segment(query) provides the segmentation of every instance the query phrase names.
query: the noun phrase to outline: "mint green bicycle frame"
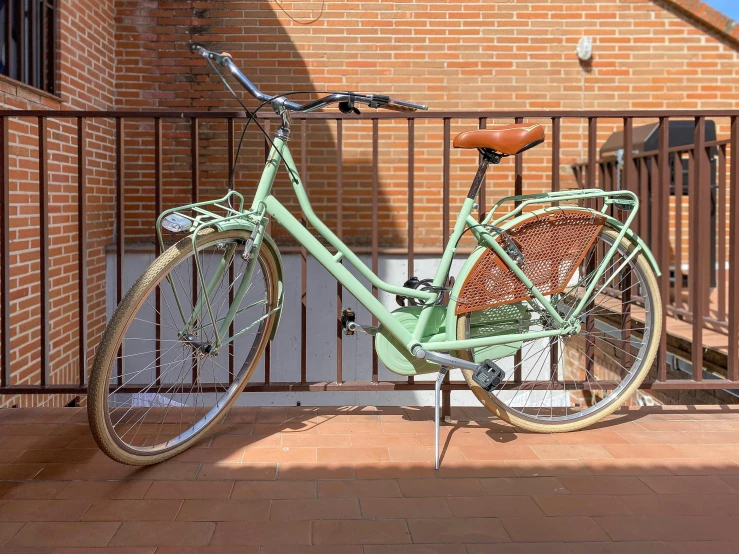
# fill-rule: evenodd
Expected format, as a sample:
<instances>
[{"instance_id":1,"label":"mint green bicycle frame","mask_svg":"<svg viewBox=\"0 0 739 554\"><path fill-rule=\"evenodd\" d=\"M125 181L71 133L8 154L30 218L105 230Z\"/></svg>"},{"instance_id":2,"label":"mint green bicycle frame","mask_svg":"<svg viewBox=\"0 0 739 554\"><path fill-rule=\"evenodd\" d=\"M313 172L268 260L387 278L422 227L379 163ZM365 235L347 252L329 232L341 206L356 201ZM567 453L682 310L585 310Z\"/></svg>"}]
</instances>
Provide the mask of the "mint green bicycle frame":
<instances>
[{"instance_id":1,"label":"mint green bicycle frame","mask_svg":"<svg viewBox=\"0 0 739 554\"><path fill-rule=\"evenodd\" d=\"M315 214L287 144L282 138L276 135L250 209L244 211L243 203L233 210L233 215L206 223L221 229L244 228L253 232L246 250L258 252L263 239L268 216L280 224L364 306L376 317L380 324L412 352L421 349L432 352L448 352L570 334L579 330L579 315L592 295L609 262L613 257L622 238L626 237L636 245L633 252L612 275L609 281L639 252L643 252L658 276L659 269L648 247L629 228L638 210L638 197L631 191L603 191L596 189L574 190L508 197L497 203L481 223L506 228L525 218L554 208L545 208L524 214L524 208L538 204L595 198L604 198L603 208L599 212L612 227L619 230L619 235L605 255L571 317L566 322L553 305L534 285L496 240L489 227L484 227L471 215L475 205L474 197L465 199L433 280L434 287L442 287L446 281L461 235L469 228L481 247L492 249L523 283L559 328L461 340L456 339L456 325L446 324L446 339L424 342L427 325L441 293L406 288L390 284L382 280L343 243ZM417 299L425 303L413 332L399 323L390 311L343 265L342 260L346 261L374 286L389 293ZM303 226L270 192L282 162L286 167L300 206L307 220L337 253L332 253ZM221 321L212 320L219 337L225 337L249 285L257 256L252 255L228 313ZM193 313L198 315L204 298L208 314L213 318L208 297L214 285L222 276L234 253L233 248L226 252L215 275L205 287L206 294L199 300ZM631 209L625 223L611 217L605 213L610 203ZM514 210L495 220L494 215L501 205L512 201L520 203ZM210 204L205 202L166 211L159 216L158 225L167 214ZM452 321L454 303L450 302L447 312L447 321ZM225 340L218 339L217 348L233 339L248 328ZM206 283L199 263L198 272L201 283ZM255 325L271 314L273 310L249 326ZM194 320L194 314L184 332L188 331ZM608 286L607 281L596 294Z\"/></svg>"}]
</instances>

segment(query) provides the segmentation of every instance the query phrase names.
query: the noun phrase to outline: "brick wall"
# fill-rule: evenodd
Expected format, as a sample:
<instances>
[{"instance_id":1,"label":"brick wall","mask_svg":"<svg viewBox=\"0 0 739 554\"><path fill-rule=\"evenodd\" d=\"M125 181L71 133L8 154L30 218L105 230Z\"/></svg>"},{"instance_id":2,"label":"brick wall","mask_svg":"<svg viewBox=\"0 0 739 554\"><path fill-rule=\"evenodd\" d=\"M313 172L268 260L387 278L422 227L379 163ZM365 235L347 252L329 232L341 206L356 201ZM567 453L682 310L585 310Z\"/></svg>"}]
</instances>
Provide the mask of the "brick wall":
<instances>
[{"instance_id":1,"label":"brick wall","mask_svg":"<svg viewBox=\"0 0 739 554\"><path fill-rule=\"evenodd\" d=\"M48 120L47 136L49 259L49 317L50 351L49 384L75 383L79 372L78 337L78 242L77 121L68 119ZM41 322L39 310L40 292L39 145L37 120L33 118L10 119L9 136L10 140L11 344L11 384L39 384ZM4 109L108 109L112 107L114 94L113 3L108 1L62 0L59 5L57 96L47 95L6 79L0 80L0 104ZM96 344L105 322L104 248L112 239L113 138L111 121L93 120L87 123L87 148L88 248L86 252L89 270L87 284L90 345ZM72 399L65 396L20 395L0 397L0 407L18 405L62 405Z\"/></svg>"},{"instance_id":2,"label":"brick wall","mask_svg":"<svg viewBox=\"0 0 739 554\"><path fill-rule=\"evenodd\" d=\"M736 43L696 23L672 2L644 0L596 1L577 0L453 2L328 2L321 13L322 2L182 2L150 4L139 0L117 0L117 107L143 107L235 109L239 108L203 61L189 54L190 41L231 52L246 74L266 93L294 90L352 90L380 92L428 104L435 110L465 110L732 108L739 82ZM380 123L380 241L387 246L404 246L406 233L406 124ZM442 122L418 122L416 126L416 245L436 248L440 243L439 208L442 197ZM343 223L354 242L366 241L371 233L371 123L345 122ZM333 224L335 209L335 122L310 123L307 180L318 213ZM224 124L201 123L201 195L210 197L225 188ZM138 166L127 174L127 188L138 202L129 205L127 226L131 233L150 236L151 170ZM181 125L170 130L182 148L167 157L170 174L164 177L171 203L186 201L189 189L188 127ZM586 122L570 119L563 122L561 178L564 186L574 186L568 164L586 158ZM544 146L525 154L524 187L527 192L548 189L551 179L549 150ZM452 152L452 212L460 205L475 169L476 152ZM251 192L263 158L260 133L248 131L244 157L249 160L237 180L243 193ZM511 192L513 164L505 160L488 179L488 199L495 199ZM593 62L582 66L574 53L578 41L583 35L594 37ZM599 143L622 124L619 118L599 124ZM451 121L452 134L477 126L477 120ZM289 185L281 181L277 190L281 199L290 199ZM300 129L296 124L292 146L300 158ZM133 160L151 146L143 141L139 150L128 150Z\"/></svg>"}]
</instances>

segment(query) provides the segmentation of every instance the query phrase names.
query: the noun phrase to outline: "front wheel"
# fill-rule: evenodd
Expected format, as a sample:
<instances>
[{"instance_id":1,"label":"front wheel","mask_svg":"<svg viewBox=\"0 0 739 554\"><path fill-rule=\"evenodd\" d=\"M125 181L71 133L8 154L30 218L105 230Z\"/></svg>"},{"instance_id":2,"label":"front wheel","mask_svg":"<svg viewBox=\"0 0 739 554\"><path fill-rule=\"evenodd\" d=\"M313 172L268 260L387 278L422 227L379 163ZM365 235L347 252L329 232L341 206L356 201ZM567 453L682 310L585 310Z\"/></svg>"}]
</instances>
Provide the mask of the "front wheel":
<instances>
[{"instance_id":1,"label":"front wheel","mask_svg":"<svg viewBox=\"0 0 739 554\"><path fill-rule=\"evenodd\" d=\"M207 434L233 404L253 374L269 339L276 315L278 292L277 264L269 249L262 244L246 293L235 310L236 317L216 349L216 330L232 306L248 264L242 256L250 232L243 230L217 231L206 229L197 234L194 249L191 236L184 238L164 252L136 281L116 309L103 334L95 356L88 389L88 415L92 434L102 450L114 460L131 465L146 465L161 462L183 451ZM196 255L202 269L205 285L210 284L210 309L205 301L204 286L198 277Z\"/></svg>"},{"instance_id":2,"label":"front wheel","mask_svg":"<svg viewBox=\"0 0 739 554\"><path fill-rule=\"evenodd\" d=\"M473 371L463 370L465 380L477 398L494 414L515 426L530 431L547 433L573 431L589 426L611 413L633 396L654 363L662 330L662 309L656 277L645 256L639 252L630 258L635 246L624 238L619 242L617 253L607 266L595 289L596 293L605 285L601 293L588 298L580 318L580 329L577 334L527 341L515 349L515 354L496 360L506 374L500 385L492 391L483 390L472 378ZM595 275L599 260L618 239L618 232L604 226L563 293L548 298L566 321ZM457 322L457 339L465 339L475 332L474 314L459 315ZM535 313L527 323L531 331L543 330L546 318ZM475 351L459 352L460 357L474 359Z\"/></svg>"}]
</instances>

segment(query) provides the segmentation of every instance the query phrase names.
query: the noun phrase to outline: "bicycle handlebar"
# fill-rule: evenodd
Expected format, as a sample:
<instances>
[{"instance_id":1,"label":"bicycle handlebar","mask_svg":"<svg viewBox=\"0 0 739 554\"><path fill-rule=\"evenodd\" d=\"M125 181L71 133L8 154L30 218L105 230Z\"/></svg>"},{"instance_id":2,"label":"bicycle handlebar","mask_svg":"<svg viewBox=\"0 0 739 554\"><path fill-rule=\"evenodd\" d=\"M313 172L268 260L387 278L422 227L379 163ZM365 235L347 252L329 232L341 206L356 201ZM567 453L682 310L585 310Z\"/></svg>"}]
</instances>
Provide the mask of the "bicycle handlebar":
<instances>
[{"instance_id":1,"label":"bicycle handlebar","mask_svg":"<svg viewBox=\"0 0 739 554\"><path fill-rule=\"evenodd\" d=\"M219 65L226 68L239 83L258 101L272 104L296 112L311 112L333 103L339 103L339 109L344 113L359 113L354 106L356 102L364 104L372 108L382 108L397 111L406 111L427 110L429 106L395 99L385 95L373 94L364 94L351 92L335 93L306 104L300 104L289 100L282 96L273 97L263 93L244 75L234 63L230 54L224 52L220 54L208 50L201 46L193 44L192 49L193 53L197 53Z\"/></svg>"}]
</instances>

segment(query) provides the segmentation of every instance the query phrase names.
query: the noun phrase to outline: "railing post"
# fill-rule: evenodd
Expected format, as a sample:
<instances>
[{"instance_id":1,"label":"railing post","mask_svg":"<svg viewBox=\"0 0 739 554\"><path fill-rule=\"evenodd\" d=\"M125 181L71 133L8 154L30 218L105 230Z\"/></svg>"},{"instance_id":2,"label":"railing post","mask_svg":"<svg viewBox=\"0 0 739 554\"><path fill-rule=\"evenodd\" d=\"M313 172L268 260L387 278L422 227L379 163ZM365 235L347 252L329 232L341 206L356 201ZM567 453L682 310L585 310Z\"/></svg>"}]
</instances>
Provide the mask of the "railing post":
<instances>
[{"instance_id":1,"label":"railing post","mask_svg":"<svg viewBox=\"0 0 739 554\"><path fill-rule=\"evenodd\" d=\"M0 385L4 387L10 386L10 364L11 360L10 345L10 250L9 224L10 214L9 189L10 187L9 176L9 120L8 116L1 116L0 121L0 177L2 188L0 196L0 225L2 225L2 258L0 262L0 287L2 291L2 304L0 308L0 317L2 321L2 343L0 347L2 358L2 365L0 369Z\"/></svg>"},{"instance_id":2,"label":"railing post","mask_svg":"<svg viewBox=\"0 0 739 554\"><path fill-rule=\"evenodd\" d=\"M49 268L48 192L47 133L47 121L45 117L38 117L37 121L38 139L39 211L39 253L40 269L39 273L40 301L39 311L40 315L40 383L43 388L49 384Z\"/></svg>"},{"instance_id":3,"label":"railing post","mask_svg":"<svg viewBox=\"0 0 739 554\"><path fill-rule=\"evenodd\" d=\"M692 374L695 381L702 381L703 357L703 323L706 306L705 299L705 293L708 286L706 275L710 258L710 249L703 229L708 226L710 219L710 201L706 201L703 182L704 168L706 161L705 134L705 120L703 116L695 117L694 144L694 162L692 178L693 185L690 191L690 210L692 214L690 234L690 268L689 272L691 295L691 310L693 318L692 339ZM710 194L710 183L707 183L707 193Z\"/></svg>"},{"instance_id":4,"label":"railing post","mask_svg":"<svg viewBox=\"0 0 739 554\"><path fill-rule=\"evenodd\" d=\"M116 301L119 305L123 297L124 277L124 252L125 236L124 203L125 198L124 189L125 148L124 121L122 117L117 117L115 121L116 129L116 179L115 184L116 206ZM117 385L121 387L123 383L124 345L122 341L118 352L117 375Z\"/></svg>"},{"instance_id":5,"label":"railing post","mask_svg":"<svg viewBox=\"0 0 739 554\"><path fill-rule=\"evenodd\" d=\"M653 224L657 229L657 255L662 274L659 280L659 287L663 308L661 317L662 321L662 333L659 340L659 348L657 358L657 379L664 382L667 378L666 339L666 313L665 308L670 301L669 279L670 275L669 238L669 198L670 176L669 131L669 118L661 118L659 123L658 138L658 176L656 183L657 194L655 195Z\"/></svg>"},{"instance_id":6,"label":"railing post","mask_svg":"<svg viewBox=\"0 0 739 554\"><path fill-rule=\"evenodd\" d=\"M336 194L335 198L336 208L336 234L339 239L343 239L343 225L342 210L343 188L343 120L337 118L336 123L337 127L336 144ZM343 286L337 279L336 288L336 294L337 304L336 313L337 317L336 326L336 335L337 339L336 348L336 383L343 383L343 330L341 320L343 305Z\"/></svg>"},{"instance_id":7,"label":"railing post","mask_svg":"<svg viewBox=\"0 0 739 554\"><path fill-rule=\"evenodd\" d=\"M735 116L731 119L731 139L730 153L731 157L730 180L730 225L729 250L728 331L728 379L735 382L739 380L739 118Z\"/></svg>"},{"instance_id":8,"label":"railing post","mask_svg":"<svg viewBox=\"0 0 739 554\"><path fill-rule=\"evenodd\" d=\"M377 275L379 268L379 260L378 256L379 240L379 219L378 215L379 203L379 120L373 117L372 122L372 222L371 245L372 271ZM378 362L378 358L375 346L375 337L373 336L371 340L372 346L372 382L379 382ZM378 295L378 289L373 284L372 289L372 293L376 298ZM372 321L372 325L376 326L378 322L373 314Z\"/></svg>"},{"instance_id":9,"label":"railing post","mask_svg":"<svg viewBox=\"0 0 739 554\"><path fill-rule=\"evenodd\" d=\"M78 327L79 385L84 386L86 382L87 372L87 345L88 327L87 314L88 310L87 297L87 261L86 182L86 123L84 118L78 116L77 121L78 163L77 173L78 186L78 314L79 323Z\"/></svg>"},{"instance_id":10,"label":"railing post","mask_svg":"<svg viewBox=\"0 0 739 554\"><path fill-rule=\"evenodd\" d=\"M301 350L301 384L307 383L307 251L305 247L301 247ZM308 121L304 119L301 126L301 179L306 192L308 189L307 138L307 125ZM305 215L301 210L301 222L304 227L308 224Z\"/></svg>"},{"instance_id":11,"label":"railing post","mask_svg":"<svg viewBox=\"0 0 739 554\"><path fill-rule=\"evenodd\" d=\"M155 206L154 213L155 223L162 210L162 118L157 116L154 120L154 192ZM155 298L156 323L155 342L155 376L157 381L161 378L161 373L161 287L157 287ZM161 248L157 235L154 239L156 257L161 256Z\"/></svg>"}]
</instances>

